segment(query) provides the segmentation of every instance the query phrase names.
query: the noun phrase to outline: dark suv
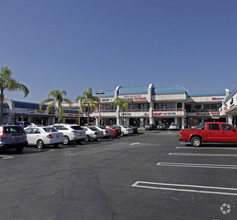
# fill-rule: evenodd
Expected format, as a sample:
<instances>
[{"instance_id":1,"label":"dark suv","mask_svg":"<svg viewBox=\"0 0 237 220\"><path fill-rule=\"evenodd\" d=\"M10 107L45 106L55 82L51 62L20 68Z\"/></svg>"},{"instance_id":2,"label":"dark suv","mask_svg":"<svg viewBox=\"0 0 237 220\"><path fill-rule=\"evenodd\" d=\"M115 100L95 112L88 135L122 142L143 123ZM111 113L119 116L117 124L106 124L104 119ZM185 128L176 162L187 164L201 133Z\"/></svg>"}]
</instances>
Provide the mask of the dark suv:
<instances>
[{"instance_id":1,"label":"dark suv","mask_svg":"<svg viewBox=\"0 0 237 220\"><path fill-rule=\"evenodd\" d=\"M23 148L28 145L26 134L23 128L19 126L15 125L0 125L0 150L8 149L11 148L15 148L17 152L22 152Z\"/></svg>"}]
</instances>

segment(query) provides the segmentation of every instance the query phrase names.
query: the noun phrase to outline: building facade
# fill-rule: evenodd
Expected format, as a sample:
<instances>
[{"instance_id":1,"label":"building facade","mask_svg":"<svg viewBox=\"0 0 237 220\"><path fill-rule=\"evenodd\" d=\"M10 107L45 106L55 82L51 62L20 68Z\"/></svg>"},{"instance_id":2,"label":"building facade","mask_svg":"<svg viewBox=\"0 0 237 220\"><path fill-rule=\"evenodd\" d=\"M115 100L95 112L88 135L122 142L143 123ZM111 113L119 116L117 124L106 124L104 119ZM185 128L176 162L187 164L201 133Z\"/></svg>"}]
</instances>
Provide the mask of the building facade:
<instances>
[{"instance_id":1,"label":"building facade","mask_svg":"<svg viewBox=\"0 0 237 220\"><path fill-rule=\"evenodd\" d=\"M114 90L104 91L102 95L99 96L100 100L100 106L99 110L92 112L91 117L96 118L96 124L121 124L139 126L143 126L151 124L164 124L168 125L172 123L176 123L182 128L190 128L191 126L195 126L208 121L226 121L225 117L221 117L220 113L220 109L229 93L228 89L216 91L209 91L189 92L183 86L160 87L155 87L153 83L145 86L125 87L119 86ZM114 106L113 104L116 98L132 100L132 104L129 104L128 109L124 112L120 110L119 106Z\"/></svg>"},{"instance_id":2,"label":"building facade","mask_svg":"<svg viewBox=\"0 0 237 220\"><path fill-rule=\"evenodd\" d=\"M99 97L100 101L98 104L98 108L94 108L89 114L89 124L120 124L131 125L141 127L152 124L158 125L161 124L169 125L172 123L178 124L180 128L190 128L204 122L215 121L226 121L237 126L237 88L230 93L228 89L216 91L196 91L194 92L186 90L183 86L160 87L153 84L142 86L136 86L128 87L118 86L113 90L102 90L93 94ZM57 105L49 115L45 110L47 106L43 106L43 111L39 111L39 104L15 101L9 99L5 99L3 112L4 116L4 123L13 124L18 121L28 121L32 123L46 125L58 122ZM72 103L71 107L64 103L63 123L76 123L82 125L87 124L87 120L88 116L87 109L82 109L79 103ZM124 111L114 103L118 99L130 100L128 108Z\"/></svg>"}]
</instances>

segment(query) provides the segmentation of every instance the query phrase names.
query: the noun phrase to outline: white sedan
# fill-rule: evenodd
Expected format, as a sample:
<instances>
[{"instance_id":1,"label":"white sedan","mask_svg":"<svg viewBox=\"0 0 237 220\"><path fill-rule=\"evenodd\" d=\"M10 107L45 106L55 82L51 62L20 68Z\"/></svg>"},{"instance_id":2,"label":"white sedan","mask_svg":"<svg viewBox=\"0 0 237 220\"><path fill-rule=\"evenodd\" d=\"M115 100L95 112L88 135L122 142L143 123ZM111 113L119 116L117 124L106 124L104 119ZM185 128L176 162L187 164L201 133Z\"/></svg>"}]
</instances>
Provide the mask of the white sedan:
<instances>
[{"instance_id":1,"label":"white sedan","mask_svg":"<svg viewBox=\"0 0 237 220\"><path fill-rule=\"evenodd\" d=\"M41 148L45 146L46 145L53 145L56 147L64 141L63 133L59 132L55 129L52 127L46 127L34 126L30 126L24 129L27 135L28 145L35 145L39 148Z\"/></svg>"},{"instance_id":2,"label":"white sedan","mask_svg":"<svg viewBox=\"0 0 237 220\"><path fill-rule=\"evenodd\" d=\"M104 138L108 137L112 137L113 135L113 134L112 130L103 126L94 126L99 130L103 132L103 134Z\"/></svg>"},{"instance_id":3,"label":"white sedan","mask_svg":"<svg viewBox=\"0 0 237 220\"><path fill-rule=\"evenodd\" d=\"M133 133L133 129L128 127L128 126L123 125L119 125L119 126L121 129L121 136L126 135L132 134Z\"/></svg>"},{"instance_id":4,"label":"white sedan","mask_svg":"<svg viewBox=\"0 0 237 220\"><path fill-rule=\"evenodd\" d=\"M169 130L179 130L179 126L176 124L171 124L170 123Z\"/></svg>"}]
</instances>

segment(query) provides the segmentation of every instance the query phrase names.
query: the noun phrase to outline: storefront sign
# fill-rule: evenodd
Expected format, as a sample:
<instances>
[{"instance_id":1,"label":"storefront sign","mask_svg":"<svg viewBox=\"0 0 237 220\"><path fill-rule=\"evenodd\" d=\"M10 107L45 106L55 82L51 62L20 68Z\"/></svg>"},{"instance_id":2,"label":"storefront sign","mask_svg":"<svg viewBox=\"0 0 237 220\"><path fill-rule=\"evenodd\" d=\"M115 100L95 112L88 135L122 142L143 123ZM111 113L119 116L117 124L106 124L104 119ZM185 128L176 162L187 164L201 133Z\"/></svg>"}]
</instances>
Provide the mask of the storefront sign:
<instances>
[{"instance_id":1,"label":"storefront sign","mask_svg":"<svg viewBox=\"0 0 237 220\"><path fill-rule=\"evenodd\" d=\"M114 98L101 98L101 102L113 102L114 100Z\"/></svg>"},{"instance_id":2,"label":"storefront sign","mask_svg":"<svg viewBox=\"0 0 237 220\"><path fill-rule=\"evenodd\" d=\"M121 113L121 116L128 117L128 116L135 117L147 117L150 115L148 113L140 112L133 112L129 113L125 112L127 113Z\"/></svg>"},{"instance_id":3,"label":"storefront sign","mask_svg":"<svg viewBox=\"0 0 237 220\"><path fill-rule=\"evenodd\" d=\"M147 97L146 96L138 95L128 95L121 97L126 100L133 100L135 102L143 101L147 101Z\"/></svg>"},{"instance_id":4,"label":"storefront sign","mask_svg":"<svg viewBox=\"0 0 237 220\"><path fill-rule=\"evenodd\" d=\"M162 116L163 117L168 116L166 117L175 116L184 116L184 112L153 112L153 116Z\"/></svg>"}]
</instances>

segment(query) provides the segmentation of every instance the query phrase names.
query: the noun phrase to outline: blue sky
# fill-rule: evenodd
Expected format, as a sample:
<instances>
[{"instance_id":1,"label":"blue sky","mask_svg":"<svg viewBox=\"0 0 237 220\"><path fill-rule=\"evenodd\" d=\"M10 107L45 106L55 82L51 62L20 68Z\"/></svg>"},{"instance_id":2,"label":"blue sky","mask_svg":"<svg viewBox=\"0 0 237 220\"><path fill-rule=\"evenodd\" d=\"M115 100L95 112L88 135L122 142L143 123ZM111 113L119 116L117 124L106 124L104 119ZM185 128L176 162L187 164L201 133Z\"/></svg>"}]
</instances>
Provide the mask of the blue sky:
<instances>
[{"instance_id":1,"label":"blue sky","mask_svg":"<svg viewBox=\"0 0 237 220\"><path fill-rule=\"evenodd\" d=\"M232 91L237 85L237 0L83 0L0 0L0 66L8 66L12 71L14 77L30 89L30 95L24 99L21 92L7 92L5 96L13 99L34 102L39 102L47 97L49 92L53 89L66 89L67 97L73 100L90 87L95 91L113 89L117 86L138 86L153 83L157 86L166 86L181 85L190 91L217 90L228 88Z\"/></svg>"}]
</instances>

